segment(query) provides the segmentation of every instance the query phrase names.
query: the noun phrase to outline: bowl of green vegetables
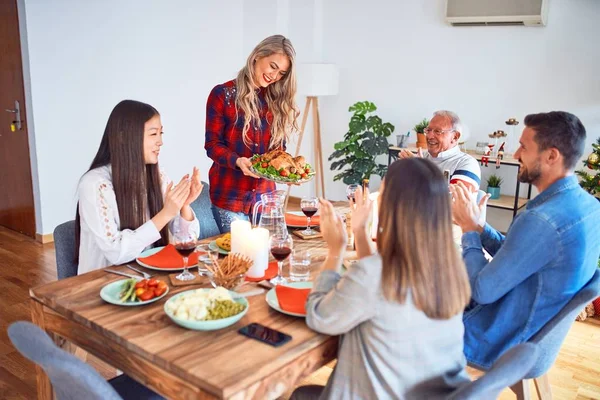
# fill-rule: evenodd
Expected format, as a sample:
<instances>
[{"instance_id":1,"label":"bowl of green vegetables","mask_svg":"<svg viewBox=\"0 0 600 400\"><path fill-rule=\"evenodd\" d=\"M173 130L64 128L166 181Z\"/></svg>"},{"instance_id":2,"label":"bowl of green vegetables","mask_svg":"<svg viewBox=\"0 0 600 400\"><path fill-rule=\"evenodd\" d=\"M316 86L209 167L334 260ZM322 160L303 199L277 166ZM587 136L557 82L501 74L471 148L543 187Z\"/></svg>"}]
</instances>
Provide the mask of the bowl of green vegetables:
<instances>
[{"instance_id":1,"label":"bowl of green vegetables","mask_svg":"<svg viewBox=\"0 0 600 400\"><path fill-rule=\"evenodd\" d=\"M190 290L180 293L170 298L164 305L164 311L171 320L177 324L188 329L206 331L222 329L232 325L239 321L247 312L249 308L249 304L246 298L240 297L234 292L228 290L222 287L218 287L214 289L205 288Z\"/></svg>"}]
</instances>

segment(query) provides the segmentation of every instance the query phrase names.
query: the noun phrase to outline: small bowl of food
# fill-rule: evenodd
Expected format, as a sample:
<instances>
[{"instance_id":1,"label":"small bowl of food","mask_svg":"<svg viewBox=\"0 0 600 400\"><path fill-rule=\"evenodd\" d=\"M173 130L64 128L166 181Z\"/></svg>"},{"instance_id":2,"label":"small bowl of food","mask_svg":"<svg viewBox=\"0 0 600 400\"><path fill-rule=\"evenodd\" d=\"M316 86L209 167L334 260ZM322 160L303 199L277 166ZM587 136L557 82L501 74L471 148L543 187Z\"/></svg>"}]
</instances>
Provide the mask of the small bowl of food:
<instances>
[{"instance_id":1,"label":"small bowl of food","mask_svg":"<svg viewBox=\"0 0 600 400\"><path fill-rule=\"evenodd\" d=\"M211 283L214 288L222 287L229 290L235 291L241 287L245 282L246 273L241 274L237 274L228 276L216 275L210 272L204 273L209 279Z\"/></svg>"},{"instance_id":2,"label":"small bowl of food","mask_svg":"<svg viewBox=\"0 0 600 400\"><path fill-rule=\"evenodd\" d=\"M172 297L165 303L164 310L168 317L177 324L185 328L195 330L206 331L222 329L232 325L239 321L247 312L249 308L249 304L246 298L238 296L233 292L221 287L213 289L199 289L189 290L178 294Z\"/></svg>"},{"instance_id":3,"label":"small bowl of food","mask_svg":"<svg viewBox=\"0 0 600 400\"><path fill-rule=\"evenodd\" d=\"M250 267L253 265L253 261L249 258L239 253L231 253L222 260L213 259L213 263L211 265L207 265L208 272L205 273L209 278L214 288L223 287L229 290L235 290L241 286L245 281L245 276Z\"/></svg>"}]
</instances>

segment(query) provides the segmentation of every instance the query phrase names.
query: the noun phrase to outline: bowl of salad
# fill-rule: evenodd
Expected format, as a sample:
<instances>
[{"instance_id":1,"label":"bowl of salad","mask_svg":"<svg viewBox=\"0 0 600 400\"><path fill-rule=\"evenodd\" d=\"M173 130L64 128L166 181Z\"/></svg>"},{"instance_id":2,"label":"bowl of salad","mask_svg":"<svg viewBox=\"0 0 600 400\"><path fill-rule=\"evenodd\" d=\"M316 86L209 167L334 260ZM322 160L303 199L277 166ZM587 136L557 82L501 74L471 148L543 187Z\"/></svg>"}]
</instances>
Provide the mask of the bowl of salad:
<instances>
[{"instance_id":1,"label":"bowl of salad","mask_svg":"<svg viewBox=\"0 0 600 400\"><path fill-rule=\"evenodd\" d=\"M170 298L164 305L164 310L171 320L177 324L188 329L206 331L222 329L232 325L239 321L248 312L249 304L246 298L237 296L235 292L230 291L222 287L212 289L205 288L190 290L180 293Z\"/></svg>"}]
</instances>

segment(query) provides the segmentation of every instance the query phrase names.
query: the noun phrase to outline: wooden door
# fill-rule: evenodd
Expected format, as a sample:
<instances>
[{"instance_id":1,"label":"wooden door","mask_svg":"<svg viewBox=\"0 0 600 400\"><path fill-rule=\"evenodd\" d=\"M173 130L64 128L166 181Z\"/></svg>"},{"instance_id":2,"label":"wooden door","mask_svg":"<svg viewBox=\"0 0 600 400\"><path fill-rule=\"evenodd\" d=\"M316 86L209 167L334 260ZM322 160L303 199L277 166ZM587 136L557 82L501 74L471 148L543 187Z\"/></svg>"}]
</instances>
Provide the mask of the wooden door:
<instances>
[{"instance_id":1,"label":"wooden door","mask_svg":"<svg viewBox=\"0 0 600 400\"><path fill-rule=\"evenodd\" d=\"M26 116L21 48L18 18L18 13L16 0L0 0L0 225L1 225L35 238L35 214ZM11 131L11 124L16 118L16 114L9 111L15 109L15 101L19 102L20 112L21 128Z\"/></svg>"}]
</instances>

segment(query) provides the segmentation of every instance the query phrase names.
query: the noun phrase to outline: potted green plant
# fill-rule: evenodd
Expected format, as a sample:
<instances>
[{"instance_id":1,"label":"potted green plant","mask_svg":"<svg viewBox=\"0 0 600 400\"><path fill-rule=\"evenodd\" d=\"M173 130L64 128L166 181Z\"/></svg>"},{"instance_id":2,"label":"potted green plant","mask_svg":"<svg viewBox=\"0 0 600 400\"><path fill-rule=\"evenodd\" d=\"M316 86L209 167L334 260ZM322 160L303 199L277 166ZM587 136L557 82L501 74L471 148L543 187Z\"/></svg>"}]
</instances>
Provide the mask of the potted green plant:
<instances>
[{"instance_id":1,"label":"potted green plant","mask_svg":"<svg viewBox=\"0 0 600 400\"><path fill-rule=\"evenodd\" d=\"M414 129L417 135L417 147L420 148L426 149L427 148L427 144L426 137L424 131L424 129L429 125L429 121L426 117L422 121L415 125L413 129Z\"/></svg>"},{"instance_id":2,"label":"potted green plant","mask_svg":"<svg viewBox=\"0 0 600 400\"><path fill-rule=\"evenodd\" d=\"M500 196L500 187L503 181L504 180L500 177L494 174L491 174L487 179L487 193L491 194L490 200L491 199L498 199Z\"/></svg>"},{"instance_id":3,"label":"potted green plant","mask_svg":"<svg viewBox=\"0 0 600 400\"><path fill-rule=\"evenodd\" d=\"M356 103L349 108L349 112L353 113L350 119L349 128L342 141L335 143L334 147L335 151L329 156L328 160L333 161L330 167L332 171L341 171L334 176L334 181L342 180L346 184L360 183L365 179L370 179L371 175L375 174L383 177L387 171L387 165L378 163L376 158L381 155L387 154L389 145L388 138L393 132L395 128L391 123L382 121L380 117L373 114L378 108L371 102L365 101Z\"/></svg>"}]
</instances>

